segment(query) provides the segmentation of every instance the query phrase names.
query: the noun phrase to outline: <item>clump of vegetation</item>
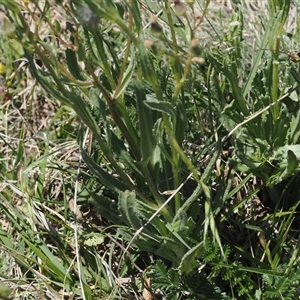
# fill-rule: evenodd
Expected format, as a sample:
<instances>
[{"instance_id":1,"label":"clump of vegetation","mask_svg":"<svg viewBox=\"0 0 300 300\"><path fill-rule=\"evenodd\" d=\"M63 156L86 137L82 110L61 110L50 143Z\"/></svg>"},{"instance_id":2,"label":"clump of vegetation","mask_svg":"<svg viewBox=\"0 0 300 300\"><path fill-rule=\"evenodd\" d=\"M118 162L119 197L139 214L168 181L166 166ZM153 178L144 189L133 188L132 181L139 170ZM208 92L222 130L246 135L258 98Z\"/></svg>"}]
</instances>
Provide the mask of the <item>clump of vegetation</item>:
<instances>
[{"instance_id":1,"label":"clump of vegetation","mask_svg":"<svg viewBox=\"0 0 300 300\"><path fill-rule=\"evenodd\" d=\"M293 299L299 296L299 192L296 187L299 181L300 134L298 55L296 50L298 25L297 4L292 1L277 2L272 0L248 4L243 1L228 1L217 6L209 1L110 1L46 1L0 1L1 49L0 73L1 117L1 210L0 245L1 277L4 285L2 298L33 299Z\"/></svg>"}]
</instances>

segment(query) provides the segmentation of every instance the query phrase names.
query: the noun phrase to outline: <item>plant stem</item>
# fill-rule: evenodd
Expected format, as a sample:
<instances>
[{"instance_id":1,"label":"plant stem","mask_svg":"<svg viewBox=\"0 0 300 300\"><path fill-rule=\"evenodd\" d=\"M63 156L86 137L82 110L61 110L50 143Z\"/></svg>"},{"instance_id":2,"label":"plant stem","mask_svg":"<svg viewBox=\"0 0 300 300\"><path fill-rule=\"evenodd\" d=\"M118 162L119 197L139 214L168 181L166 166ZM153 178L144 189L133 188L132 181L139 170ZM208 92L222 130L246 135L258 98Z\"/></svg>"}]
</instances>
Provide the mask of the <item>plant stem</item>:
<instances>
[{"instance_id":1,"label":"plant stem","mask_svg":"<svg viewBox=\"0 0 300 300\"><path fill-rule=\"evenodd\" d=\"M273 103L274 102L278 99L278 94L279 74L279 67L278 60L280 45L280 39L278 36L275 41L275 48L273 52L273 61L272 76L271 98ZM277 119L279 114L279 105L277 104L278 105L274 105L271 109L273 117L273 121L274 123Z\"/></svg>"}]
</instances>

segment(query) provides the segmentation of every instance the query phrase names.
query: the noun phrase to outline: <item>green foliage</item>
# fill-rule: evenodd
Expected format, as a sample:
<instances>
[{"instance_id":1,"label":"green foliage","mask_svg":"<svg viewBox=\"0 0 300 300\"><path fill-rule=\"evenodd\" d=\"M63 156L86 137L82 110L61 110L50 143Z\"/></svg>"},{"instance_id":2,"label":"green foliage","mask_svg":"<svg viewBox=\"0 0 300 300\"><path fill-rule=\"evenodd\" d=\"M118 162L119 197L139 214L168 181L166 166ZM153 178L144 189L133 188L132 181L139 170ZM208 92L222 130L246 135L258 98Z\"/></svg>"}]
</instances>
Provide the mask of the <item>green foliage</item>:
<instances>
[{"instance_id":1,"label":"green foliage","mask_svg":"<svg viewBox=\"0 0 300 300\"><path fill-rule=\"evenodd\" d=\"M278 276L264 275L262 279L263 279L263 291L264 299L282 299L283 294L285 299L294 299L296 295L299 295L299 279L300 274L299 267L295 266L291 272L287 273L287 269L285 265L280 266L278 271L279 271L284 275L279 277Z\"/></svg>"},{"instance_id":2,"label":"green foliage","mask_svg":"<svg viewBox=\"0 0 300 300\"><path fill-rule=\"evenodd\" d=\"M224 295L226 294L221 293L219 289L213 284L215 283L209 281L205 275L197 274L192 274L189 276L185 276L183 277L179 275L178 271L172 268L168 270L161 260L157 260L154 266L152 266L149 272L149 276L153 278L151 282L154 289L159 289L165 292L165 299L169 300L176 299L185 299L185 295L190 295L190 299L230 299Z\"/></svg>"},{"instance_id":3,"label":"green foliage","mask_svg":"<svg viewBox=\"0 0 300 300\"><path fill-rule=\"evenodd\" d=\"M299 222L296 212L299 206L299 191L294 189L299 180L299 71L285 58L280 57L281 45L287 44L285 24L288 20L292 1L270 1L266 16L254 22L244 9L251 9L244 3L233 5L234 13L213 13L209 0L186 3L166 1L73 1L63 7L61 1L32 2L28 4L0 1L7 9L1 22L1 52L8 70L4 76L5 94L17 75L17 61L22 57L28 68L12 93L17 96L30 71L36 86L43 88L44 95L59 102L63 107L54 116L49 130L43 133L42 155L35 157L28 156L23 142L27 127L20 129L18 148L11 150L15 159L10 165L0 162L6 170L0 208L13 228L12 232L0 230L1 250L12 255L25 272L24 281L32 276L57 296L61 289L77 299L125 297L117 279L137 276L137 270L146 269L154 259L148 275L152 278L151 289L160 289L167 299L280 299L279 294L291 300L298 292L298 244L292 247ZM64 146L51 149L51 143L47 139L62 141L75 138L86 170L79 164L77 172L53 158ZM69 179L61 184L60 201L53 200L46 185L49 172L57 169ZM51 19L56 8L66 25ZM35 181L28 175L37 166L40 172ZM256 49L251 49L252 41L246 31L257 37ZM261 215L259 209L267 206L272 211ZM83 216L78 207L79 203L89 211ZM0 114L4 125L6 113L4 105ZM10 194L12 190L21 200L22 206ZM26 169L19 175L17 171L20 164ZM129 293L138 289L132 282ZM14 185L12 180L19 180L20 187ZM130 245L138 256L129 252ZM7 148L11 145L1 136ZM142 253L147 253L147 259L142 260ZM207 31L209 38L200 36ZM13 99L8 92L4 98Z\"/></svg>"},{"instance_id":4,"label":"green foliage","mask_svg":"<svg viewBox=\"0 0 300 300\"><path fill-rule=\"evenodd\" d=\"M5 300L8 299L9 299L9 295L10 295L12 291L4 284L0 283L0 297Z\"/></svg>"},{"instance_id":5,"label":"green foliage","mask_svg":"<svg viewBox=\"0 0 300 300\"><path fill-rule=\"evenodd\" d=\"M291 91L284 86L279 93L275 89L280 90L280 80L274 68L278 68L278 63L273 56L268 58L262 71L258 64L253 66L250 73L243 72L243 65L244 53L242 56L240 47L234 47L227 53L216 48L208 58L212 65L224 80L220 83L212 82L213 89L212 97L217 103L217 107L223 112L222 117L225 128L230 132L233 130L234 138L232 142L237 156L239 160L235 162L236 168L244 172L251 172L273 186L296 173L298 169L297 157L299 140L295 138L295 131L290 129L299 126L298 117L299 107L298 102L287 106ZM243 19L238 19L234 21L237 22L223 42L230 43L238 38L243 27ZM259 49L266 49L267 38L272 38L271 28L275 25L271 22L266 30ZM258 62L261 58L262 51L257 51L253 60ZM287 80L295 87L297 85L290 73ZM225 104L225 97L230 98L230 104ZM261 111L266 105L270 105L269 110ZM246 122L243 126L235 127L241 122ZM250 91L250 84L253 80L254 84ZM291 127L289 126L290 120L294 120ZM282 67L282 72L286 72Z\"/></svg>"}]
</instances>

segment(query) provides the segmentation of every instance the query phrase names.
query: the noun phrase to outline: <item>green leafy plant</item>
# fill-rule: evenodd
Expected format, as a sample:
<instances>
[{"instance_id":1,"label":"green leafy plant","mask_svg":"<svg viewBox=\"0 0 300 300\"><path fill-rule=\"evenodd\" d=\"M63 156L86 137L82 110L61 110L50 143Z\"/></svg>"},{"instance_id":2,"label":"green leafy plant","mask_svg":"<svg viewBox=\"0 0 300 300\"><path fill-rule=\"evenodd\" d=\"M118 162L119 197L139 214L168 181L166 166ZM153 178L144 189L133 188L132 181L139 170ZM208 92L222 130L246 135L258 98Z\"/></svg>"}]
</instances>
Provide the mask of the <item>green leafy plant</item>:
<instances>
[{"instance_id":1,"label":"green leafy plant","mask_svg":"<svg viewBox=\"0 0 300 300\"><path fill-rule=\"evenodd\" d=\"M153 289L158 289L164 291L165 295L164 299L186 299L186 295L188 295L189 299L229 299L225 295L221 293L219 289L203 275L196 274L192 274L188 276L183 277L179 275L178 271L174 269L167 269L165 265L160 261L158 260L149 273L153 278L151 285Z\"/></svg>"},{"instance_id":2,"label":"green leafy plant","mask_svg":"<svg viewBox=\"0 0 300 300\"><path fill-rule=\"evenodd\" d=\"M6 187L26 200L24 206L15 207L15 200L6 192L0 207L8 220L21 235L17 249L3 231L1 237L4 252L11 253L16 261L31 275L57 296L61 288L74 297L89 299L97 297L121 297L127 294L118 287L119 278L129 276L137 277L140 263L145 270L149 265L153 288L162 289L166 299L227 299L232 298L263 299L285 292L290 296L296 292L296 279L290 271L285 274L294 283L282 278L286 270L292 270L297 264L295 257L299 245L292 252L290 242L296 237L292 230L300 221L293 218L299 206L299 193L291 187L298 182L299 127L298 86L300 81L296 68L280 55L291 2L268 1L268 15L260 20L266 30L258 29L258 50L250 51L250 39L244 32L251 27L243 5L233 7L237 13L211 15L211 1L189 3L164 1L158 3L132 0L126 2L71 1L66 5L52 1L24 3L0 1L7 9L3 23L12 25L5 36L6 45L16 44L20 50L11 62L23 56L30 74L48 97L53 98L63 106L54 116L42 144L43 153L38 159L26 156L22 142L13 153L25 167L21 177L7 169ZM46 139L73 140L76 136L80 157L75 171L55 158L56 153L67 149L67 143L53 149ZM46 177L57 169L68 178L63 180L59 201L53 201ZM40 169L35 181L28 175L36 166ZM129 294L140 288L139 283L131 283ZM271 212L260 215L258 210L268 205ZM21 188L11 183L9 175L20 181ZM61 21L53 17L53 6L60 13ZM206 32L210 35L205 42L201 35ZM284 272L276 269L288 265ZM11 79L7 73L6 86ZM79 208L88 210L84 215ZM141 257L147 252L147 260Z\"/></svg>"}]
</instances>

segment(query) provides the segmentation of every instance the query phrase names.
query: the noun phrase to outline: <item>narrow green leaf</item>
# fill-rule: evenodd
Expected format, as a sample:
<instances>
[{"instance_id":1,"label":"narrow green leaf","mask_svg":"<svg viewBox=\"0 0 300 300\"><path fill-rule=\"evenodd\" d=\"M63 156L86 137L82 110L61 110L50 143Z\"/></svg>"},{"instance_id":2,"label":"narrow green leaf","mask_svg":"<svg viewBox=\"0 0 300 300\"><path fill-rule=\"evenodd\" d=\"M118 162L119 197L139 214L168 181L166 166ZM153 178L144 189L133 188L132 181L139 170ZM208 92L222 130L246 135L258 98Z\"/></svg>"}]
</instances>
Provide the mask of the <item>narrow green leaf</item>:
<instances>
[{"instance_id":1,"label":"narrow green leaf","mask_svg":"<svg viewBox=\"0 0 300 300\"><path fill-rule=\"evenodd\" d=\"M125 191L128 187L122 182L110 174L102 168L82 149L81 152L83 158L89 168L97 177L100 183L116 192L123 191Z\"/></svg>"},{"instance_id":2,"label":"narrow green leaf","mask_svg":"<svg viewBox=\"0 0 300 300\"><path fill-rule=\"evenodd\" d=\"M112 75L110 64L109 65L110 60L107 54L107 52L104 46L104 43L103 38L101 32L95 31L94 33L93 31L94 43L96 46L98 54L98 60L100 57L102 65L103 66L101 66L112 88L114 88L116 84L116 83Z\"/></svg>"},{"instance_id":3,"label":"narrow green leaf","mask_svg":"<svg viewBox=\"0 0 300 300\"><path fill-rule=\"evenodd\" d=\"M84 45L81 43L79 43L78 48L78 61L84 61L86 58L85 45Z\"/></svg>"},{"instance_id":4,"label":"narrow green leaf","mask_svg":"<svg viewBox=\"0 0 300 300\"><path fill-rule=\"evenodd\" d=\"M180 251L185 253L186 248L189 249L190 249L190 247L184 239L186 237L182 236L175 231L176 228L173 227L174 225L167 222L166 227L170 232L176 239L172 238L170 241L178 243L179 240L181 242L178 245L180 248L182 250ZM182 257L184 255L181 253L183 255L179 255L179 257ZM175 225L176 226L176 223Z\"/></svg>"},{"instance_id":5,"label":"narrow green leaf","mask_svg":"<svg viewBox=\"0 0 300 300\"><path fill-rule=\"evenodd\" d=\"M298 112L297 114L292 116L291 120L290 131L291 143L296 144L298 142L300 134L300 115ZM298 96L297 97L298 99Z\"/></svg>"},{"instance_id":6,"label":"narrow green leaf","mask_svg":"<svg viewBox=\"0 0 300 300\"><path fill-rule=\"evenodd\" d=\"M101 135L100 134L100 130L98 125L89 108L88 104L78 95L76 93L68 92L69 98L71 102L71 106L84 123L89 127L91 131L95 134L96 138Z\"/></svg>"},{"instance_id":7,"label":"narrow green leaf","mask_svg":"<svg viewBox=\"0 0 300 300\"><path fill-rule=\"evenodd\" d=\"M295 172L299 165L298 159L297 158L293 151L289 150L288 149L287 156L287 166L286 173L284 174L286 178L289 176L293 175L294 171Z\"/></svg>"},{"instance_id":8,"label":"narrow green leaf","mask_svg":"<svg viewBox=\"0 0 300 300\"><path fill-rule=\"evenodd\" d=\"M197 200L203 191L202 186L201 184L198 184L196 188L194 190L191 196L185 201L177 212L174 218L174 222L178 220L176 219L180 219L180 218L182 211L187 212L187 211L192 204Z\"/></svg>"},{"instance_id":9,"label":"narrow green leaf","mask_svg":"<svg viewBox=\"0 0 300 300\"><path fill-rule=\"evenodd\" d=\"M213 198L211 202L212 206L212 209L214 213L214 215L217 215L224 206L225 202L226 202L227 196L229 192L232 188L232 178L231 173L230 175L231 169L228 173L228 177L226 179L222 174L220 177L220 185L216 194L214 192L214 200ZM230 169L228 165L227 164L225 168L226 168Z\"/></svg>"},{"instance_id":10,"label":"narrow green leaf","mask_svg":"<svg viewBox=\"0 0 300 300\"><path fill-rule=\"evenodd\" d=\"M26 243L28 246L42 262L43 263L43 267L50 273L57 278L63 283L66 278L70 284L72 282L72 278L70 277L70 273L67 272L67 270L61 263L44 244L38 245L41 247L40 248L36 245L23 236L22 237L22 238Z\"/></svg>"},{"instance_id":11,"label":"narrow green leaf","mask_svg":"<svg viewBox=\"0 0 300 300\"><path fill-rule=\"evenodd\" d=\"M204 206L205 217L204 226L204 244L205 242L207 237L207 233L209 224L209 218L211 210L210 205L208 201L205 201Z\"/></svg>"},{"instance_id":12,"label":"narrow green leaf","mask_svg":"<svg viewBox=\"0 0 300 300\"><path fill-rule=\"evenodd\" d=\"M240 88L237 77L236 76L235 63L231 61L224 61L222 65L220 63L214 56L215 55L209 55L208 57L210 61L218 73L219 72L223 73L229 82L231 89L233 97L233 101L231 103L232 106L236 106L240 112L242 112L244 116L249 116L250 112L247 106L247 102L243 94L242 88Z\"/></svg>"},{"instance_id":13,"label":"narrow green leaf","mask_svg":"<svg viewBox=\"0 0 300 300\"><path fill-rule=\"evenodd\" d=\"M93 299L91 291L91 287L87 284L84 282L83 286L85 298L87 300L91 300Z\"/></svg>"},{"instance_id":14,"label":"narrow green leaf","mask_svg":"<svg viewBox=\"0 0 300 300\"><path fill-rule=\"evenodd\" d=\"M91 194L92 198L91 202L95 207L95 211L101 215L101 216L105 216L106 219L110 221L114 224L120 225L124 225L125 224L121 217L119 212L117 203L112 201L113 200L102 195L98 195L98 194L92 192Z\"/></svg>"},{"instance_id":15,"label":"narrow green leaf","mask_svg":"<svg viewBox=\"0 0 300 300\"><path fill-rule=\"evenodd\" d=\"M275 271L271 269L265 269L253 267L246 267L240 266L237 268L241 271L245 271L251 273L259 274L264 275L268 275L282 277L283 275L284 274ZM222 265L222 266L231 269L235 267L231 265Z\"/></svg>"},{"instance_id":16,"label":"narrow green leaf","mask_svg":"<svg viewBox=\"0 0 300 300\"><path fill-rule=\"evenodd\" d=\"M127 225L136 230L137 230L142 226L142 222L139 217L140 213L138 206L138 201L136 198L135 192L126 190L127 191L121 192L119 194L119 198L118 207L122 217L124 221Z\"/></svg>"},{"instance_id":17,"label":"narrow green leaf","mask_svg":"<svg viewBox=\"0 0 300 300\"><path fill-rule=\"evenodd\" d=\"M199 259L203 254L205 250L204 243L203 241L197 245L189 250L183 257L180 264L179 269L180 273L183 274L189 274L193 272L195 270L194 269L198 268L200 264Z\"/></svg>"},{"instance_id":18,"label":"narrow green leaf","mask_svg":"<svg viewBox=\"0 0 300 300\"><path fill-rule=\"evenodd\" d=\"M4 5L4 7L8 10L12 11L16 13L18 12L18 3L13 1L1 0L0 0L0 4Z\"/></svg>"},{"instance_id":19,"label":"narrow green leaf","mask_svg":"<svg viewBox=\"0 0 300 300\"><path fill-rule=\"evenodd\" d=\"M129 6L133 16L135 22L136 30L137 33L140 33L143 27L143 25L141 17L141 10L138 4L139 2L136 0L134 0L130 2L131 4L131 6Z\"/></svg>"},{"instance_id":20,"label":"narrow green leaf","mask_svg":"<svg viewBox=\"0 0 300 300\"><path fill-rule=\"evenodd\" d=\"M282 167L274 174L268 178L267 183L269 185L274 185L282 181L295 173L299 166L299 162L298 159L300 156L299 149L300 151L300 145L287 145L283 147L281 147L278 151L277 149L276 155L277 159L281 159L280 160L279 166Z\"/></svg>"},{"instance_id":21,"label":"narrow green leaf","mask_svg":"<svg viewBox=\"0 0 300 300\"><path fill-rule=\"evenodd\" d=\"M183 72L183 68L179 60L176 58L171 57L170 60L170 65L172 69L173 75L176 83L177 85L180 81L182 77Z\"/></svg>"},{"instance_id":22,"label":"narrow green leaf","mask_svg":"<svg viewBox=\"0 0 300 300\"><path fill-rule=\"evenodd\" d=\"M156 94L157 98L161 101L163 98L163 94L160 87L159 86L157 78L157 74L156 74L152 59L151 60L150 54L146 49L141 38L138 45L139 49L139 59L142 73L144 77L152 86Z\"/></svg>"},{"instance_id":23,"label":"narrow green leaf","mask_svg":"<svg viewBox=\"0 0 300 300\"><path fill-rule=\"evenodd\" d=\"M261 66L261 62L264 51L262 50L260 50L256 52L256 53L253 65L251 66L249 75L248 75L246 83L243 89L243 97L246 98L249 92L252 88L253 87L252 83L258 71ZM259 49L265 49L269 41L269 38L270 32L274 32L272 30L271 24L269 23L271 25L268 25L264 33L264 36L260 46L259 44Z\"/></svg>"},{"instance_id":24,"label":"narrow green leaf","mask_svg":"<svg viewBox=\"0 0 300 300\"><path fill-rule=\"evenodd\" d=\"M123 141L113 132L110 133L111 143L111 148L113 152L117 155L119 161L123 164L125 168L131 171L135 174L135 176L141 179L143 178L143 175L138 164L135 159L132 158L132 157L126 148Z\"/></svg>"},{"instance_id":25,"label":"narrow green leaf","mask_svg":"<svg viewBox=\"0 0 300 300\"><path fill-rule=\"evenodd\" d=\"M158 111L162 113L164 113L170 116L174 119L175 119L176 113L174 108L171 103L164 101L150 100L146 100L145 103L145 105L149 107L150 109Z\"/></svg>"},{"instance_id":26,"label":"narrow green leaf","mask_svg":"<svg viewBox=\"0 0 300 300\"><path fill-rule=\"evenodd\" d=\"M78 64L78 62L76 54L73 50L69 49L66 49L65 53L66 55L66 60L70 73L77 79L81 81L84 81L84 76L83 78L82 73Z\"/></svg>"},{"instance_id":27,"label":"narrow green leaf","mask_svg":"<svg viewBox=\"0 0 300 300\"><path fill-rule=\"evenodd\" d=\"M182 210L179 210L176 215L176 218L174 218L172 223L171 225L174 231L179 232L181 232L185 230L187 225L188 217L186 213Z\"/></svg>"},{"instance_id":28,"label":"narrow green leaf","mask_svg":"<svg viewBox=\"0 0 300 300\"><path fill-rule=\"evenodd\" d=\"M164 237L168 237L169 235L169 231L166 226L166 222L158 217L155 217L151 222L151 226L153 226L159 234L155 236ZM151 212L153 211L149 209L148 209L148 215L150 211ZM153 234L153 231L152 232Z\"/></svg>"},{"instance_id":29,"label":"narrow green leaf","mask_svg":"<svg viewBox=\"0 0 300 300\"><path fill-rule=\"evenodd\" d=\"M221 145L221 141L219 141L215 144L215 148L214 153L212 157L209 162L209 163L206 167L204 172L203 173L201 177L201 179L203 183L207 183L209 179L212 175L212 172L214 172L217 159L220 157L221 149L222 151Z\"/></svg>"},{"instance_id":30,"label":"narrow green leaf","mask_svg":"<svg viewBox=\"0 0 300 300\"><path fill-rule=\"evenodd\" d=\"M232 198L238 191L242 189L253 175L251 173L249 174L245 177L245 178L240 181L238 185L234 187L230 193L229 192L226 198L227 200Z\"/></svg>"},{"instance_id":31,"label":"narrow green leaf","mask_svg":"<svg viewBox=\"0 0 300 300\"><path fill-rule=\"evenodd\" d=\"M131 50L131 55L130 62L123 76L121 86L119 92L114 96L116 99L121 95L122 95L125 90L126 90L127 86L131 83L132 79L132 75L134 74L135 68L135 61L136 61L134 57L135 53L135 49L131 48L134 50L132 52Z\"/></svg>"},{"instance_id":32,"label":"narrow green leaf","mask_svg":"<svg viewBox=\"0 0 300 300\"><path fill-rule=\"evenodd\" d=\"M63 95L61 90L60 92L57 88L53 88L53 84L48 81L46 76L42 74L42 72L37 70L37 69L33 60L32 57L31 53L25 49L24 48L24 52L29 64L31 72L32 72L34 77L37 81L43 88L47 92L57 99L58 100L67 105L70 106L70 100Z\"/></svg>"},{"instance_id":33,"label":"narrow green leaf","mask_svg":"<svg viewBox=\"0 0 300 300\"><path fill-rule=\"evenodd\" d=\"M142 155L142 161L144 162L148 161L151 157L155 148L155 144L152 130L153 126L151 110L145 105L146 101L146 97L143 86L140 81L135 81L134 86L136 98L138 116L139 120L140 136L141 143L140 144Z\"/></svg>"},{"instance_id":34,"label":"narrow green leaf","mask_svg":"<svg viewBox=\"0 0 300 300\"><path fill-rule=\"evenodd\" d=\"M11 240L8 236L7 232L6 232L1 229L0 230L0 239L2 243L3 244L7 247L9 248L13 248L14 245L13 244Z\"/></svg>"},{"instance_id":35,"label":"narrow green leaf","mask_svg":"<svg viewBox=\"0 0 300 300\"><path fill-rule=\"evenodd\" d=\"M162 241L159 248L155 250L155 254L172 262L174 266L178 266L180 263L181 259L186 252L186 248L182 247L181 243L178 243L178 241L174 241L174 239L170 239L164 238L163 243Z\"/></svg>"},{"instance_id":36,"label":"narrow green leaf","mask_svg":"<svg viewBox=\"0 0 300 300\"><path fill-rule=\"evenodd\" d=\"M290 70L291 74L297 83L299 86L300 84L300 79L299 70L294 67L293 66Z\"/></svg>"},{"instance_id":37,"label":"narrow green leaf","mask_svg":"<svg viewBox=\"0 0 300 300\"><path fill-rule=\"evenodd\" d=\"M176 107L176 117L174 121L175 121L175 137L179 145L181 145L183 141L185 136L185 132L187 121L185 110L181 102L179 102Z\"/></svg>"}]
</instances>

